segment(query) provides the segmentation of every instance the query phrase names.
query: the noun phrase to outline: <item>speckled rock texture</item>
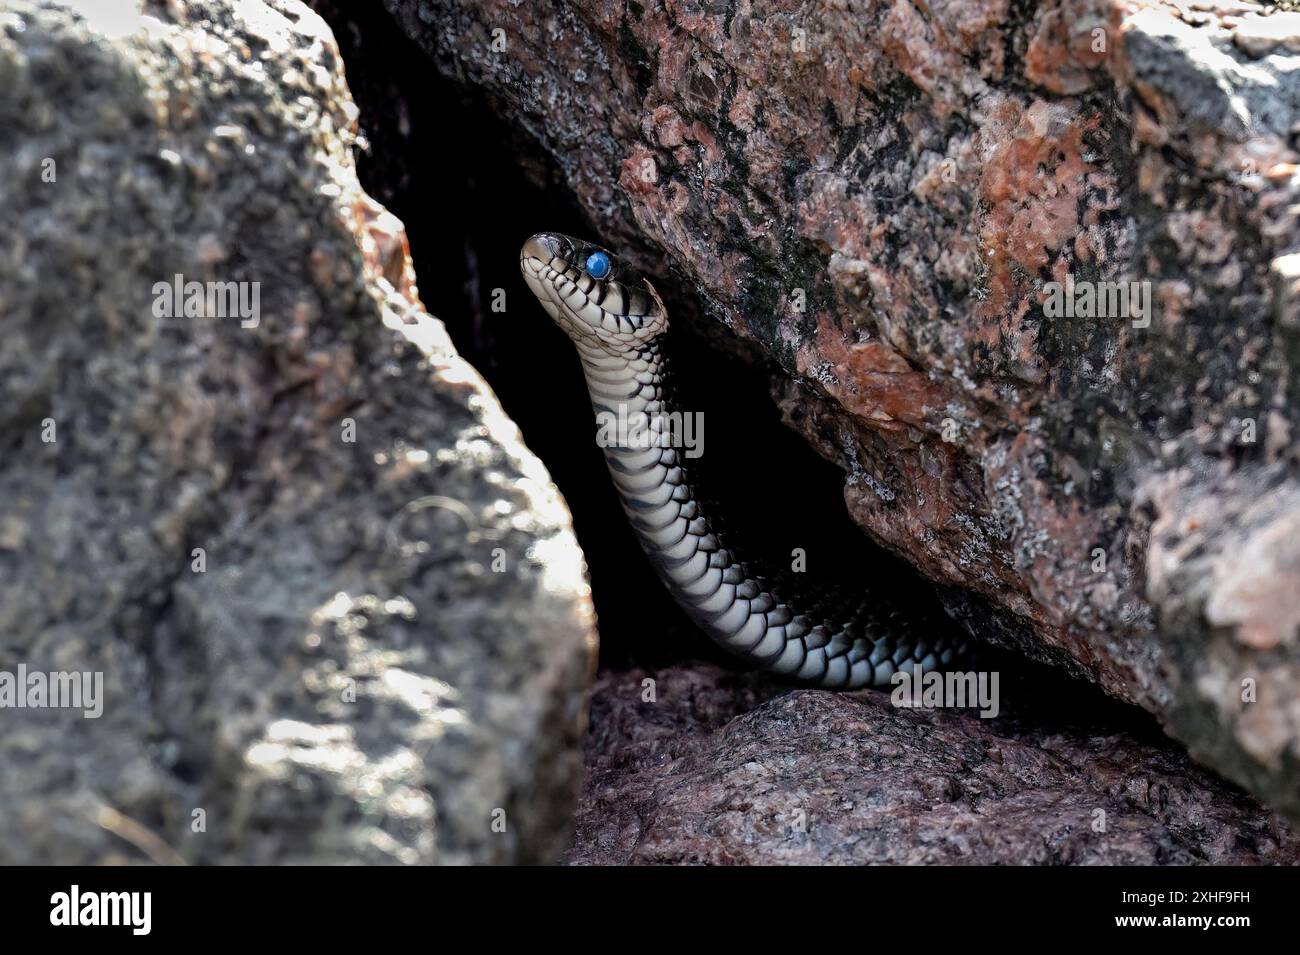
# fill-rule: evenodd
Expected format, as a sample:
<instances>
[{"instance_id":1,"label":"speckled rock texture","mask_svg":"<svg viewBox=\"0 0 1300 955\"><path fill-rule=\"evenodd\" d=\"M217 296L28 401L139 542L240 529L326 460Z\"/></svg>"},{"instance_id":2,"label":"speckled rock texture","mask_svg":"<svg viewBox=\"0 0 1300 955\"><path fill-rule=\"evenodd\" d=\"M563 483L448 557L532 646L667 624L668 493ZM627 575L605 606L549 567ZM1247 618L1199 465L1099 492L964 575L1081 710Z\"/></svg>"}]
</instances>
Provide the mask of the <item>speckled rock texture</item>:
<instances>
[{"instance_id":1,"label":"speckled rock texture","mask_svg":"<svg viewBox=\"0 0 1300 955\"><path fill-rule=\"evenodd\" d=\"M812 690L789 691L760 675L729 673L703 663L656 671L606 672L596 681L588 753L590 772L567 862L571 864L1300 864L1300 838L1285 820L1223 784L1157 731L1107 726L1094 701L1083 713L1046 715L1040 702L1016 706L1027 687L1010 688L1002 716L988 721L964 712L895 708L882 693L835 694ZM1078 702L1067 689L1057 699Z\"/></svg>"},{"instance_id":2,"label":"speckled rock texture","mask_svg":"<svg viewBox=\"0 0 1300 955\"><path fill-rule=\"evenodd\" d=\"M762 348L786 373L774 386L795 427L846 471L845 496L856 521L935 580L964 589L982 608L982 635L1096 681L1114 696L1146 706L1201 759L1300 817L1300 564L1295 547L1300 299L1296 148L1300 81L1294 15L1232 0L1049 0L1041 4L896 0L633 0L385 0L386 7L446 75L478 88L550 158L555 188L570 190L600 238L690 293L669 306L683 320L718 322ZM1089 318L1055 307L1051 282L1075 290L1098 283L1131 283L1150 303Z\"/></svg>"},{"instance_id":3,"label":"speckled rock texture","mask_svg":"<svg viewBox=\"0 0 1300 955\"><path fill-rule=\"evenodd\" d=\"M0 709L0 863L550 862L561 854L576 798L594 635L588 590L567 510L491 394L420 305L401 226L360 192L352 164L355 115L333 38L317 16L296 1L152 3L142 20L132 2L58 4L9 0L0 7L0 672L66 670L103 673L103 715L94 720L73 709ZM187 280L261 283L257 322L207 315L159 317L154 285L181 273Z\"/></svg>"}]
</instances>

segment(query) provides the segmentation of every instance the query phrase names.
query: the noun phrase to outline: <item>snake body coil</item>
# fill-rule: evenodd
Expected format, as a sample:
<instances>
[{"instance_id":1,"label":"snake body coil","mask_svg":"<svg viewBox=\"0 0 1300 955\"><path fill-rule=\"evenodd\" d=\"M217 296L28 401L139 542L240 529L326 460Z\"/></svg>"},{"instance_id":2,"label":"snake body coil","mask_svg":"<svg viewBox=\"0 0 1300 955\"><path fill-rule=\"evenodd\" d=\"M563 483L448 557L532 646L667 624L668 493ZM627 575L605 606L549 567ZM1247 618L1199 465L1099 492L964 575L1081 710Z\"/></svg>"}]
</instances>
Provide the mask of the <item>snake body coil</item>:
<instances>
[{"instance_id":1,"label":"snake body coil","mask_svg":"<svg viewBox=\"0 0 1300 955\"><path fill-rule=\"evenodd\" d=\"M602 441L605 460L629 520L659 575L679 603L711 638L727 649L769 670L824 687L845 688L887 685L895 672L943 668L961 648L944 627L923 634L901 614L881 609L855 589L825 590L817 595L788 576L760 574L726 547L688 479L685 457L672 443L668 423L674 410L661 349L668 322L663 303L649 282L606 250L562 235L544 232L526 241L521 253L521 272L541 305L576 345L596 415L646 421L650 439Z\"/></svg>"}]
</instances>

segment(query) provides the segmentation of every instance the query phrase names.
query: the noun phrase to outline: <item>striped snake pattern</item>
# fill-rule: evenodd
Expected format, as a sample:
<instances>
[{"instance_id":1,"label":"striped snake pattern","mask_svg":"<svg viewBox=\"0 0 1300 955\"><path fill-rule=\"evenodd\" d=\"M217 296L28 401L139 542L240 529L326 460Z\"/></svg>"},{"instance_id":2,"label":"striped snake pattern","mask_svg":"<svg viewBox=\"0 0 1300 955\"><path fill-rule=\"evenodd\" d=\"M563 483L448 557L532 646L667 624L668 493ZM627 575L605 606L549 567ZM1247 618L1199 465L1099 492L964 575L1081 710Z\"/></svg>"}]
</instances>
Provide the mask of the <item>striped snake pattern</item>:
<instances>
[{"instance_id":1,"label":"striped snake pattern","mask_svg":"<svg viewBox=\"0 0 1300 955\"><path fill-rule=\"evenodd\" d=\"M722 647L759 666L806 683L840 689L888 685L895 672L946 668L963 649L951 626L925 627L923 614L903 614L864 594L863 586L810 585L801 573L764 573L732 551L691 483L688 461L671 426L676 407L662 349L669 318L654 286L606 249L555 233L540 233L524 243L519 264L527 284L545 310L576 346L597 420L645 421L640 441L625 433L601 442L608 469L628 519L663 583L700 628Z\"/></svg>"}]
</instances>

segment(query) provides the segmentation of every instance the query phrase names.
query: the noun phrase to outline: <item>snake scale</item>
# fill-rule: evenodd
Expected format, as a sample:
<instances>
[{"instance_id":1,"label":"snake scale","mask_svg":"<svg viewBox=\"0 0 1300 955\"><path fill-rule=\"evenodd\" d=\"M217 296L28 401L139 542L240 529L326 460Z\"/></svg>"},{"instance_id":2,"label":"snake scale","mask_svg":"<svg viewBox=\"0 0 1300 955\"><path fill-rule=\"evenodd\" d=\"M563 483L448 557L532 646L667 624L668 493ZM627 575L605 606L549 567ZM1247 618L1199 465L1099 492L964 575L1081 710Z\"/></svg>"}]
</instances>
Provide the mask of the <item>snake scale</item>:
<instances>
[{"instance_id":1,"label":"snake scale","mask_svg":"<svg viewBox=\"0 0 1300 955\"><path fill-rule=\"evenodd\" d=\"M926 613L902 613L864 595L862 587L809 586L798 573L766 574L733 552L722 540L722 528L695 491L688 473L687 455L674 446L667 423L677 409L662 347L669 322L662 300L648 281L606 249L556 233L539 233L524 243L519 260L524 279L544 309L576 345L595 414L648 421L648 439L601 441L607 466L630 523L663 583L700 628L722 647L764 668L809 684L842 689L888 685L895 672L942 669L963 650L951 627L926 625Z\"/></svg>"}]
</instances>

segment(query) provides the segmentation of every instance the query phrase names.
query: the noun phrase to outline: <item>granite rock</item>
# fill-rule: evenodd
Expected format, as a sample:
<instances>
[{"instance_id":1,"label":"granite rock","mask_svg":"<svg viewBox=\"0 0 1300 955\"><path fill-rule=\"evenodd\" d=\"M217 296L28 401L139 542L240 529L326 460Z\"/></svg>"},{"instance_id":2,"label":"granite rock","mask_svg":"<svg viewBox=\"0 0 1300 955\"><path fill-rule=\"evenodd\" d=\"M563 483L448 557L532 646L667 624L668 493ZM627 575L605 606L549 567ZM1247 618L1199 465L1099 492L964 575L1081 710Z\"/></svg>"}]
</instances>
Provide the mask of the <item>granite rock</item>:
<instances>
[{"instance_id":1,"label":"granite rock","mask_svg":"<svg viewBox=\"0 0 1300 955\"><path fill-rule=\"evenodd\" d=\"M1264 606L1300 583L1285 534L1300 481L1296 440L1300 333L1297 133L1300 85L1286 13L1235 0L1190 4L1145 0L963 1L697 0L385 0L385 7L444 75L474 90L537 145L560 188L569 190L597 236L685 293L668 306L681 321L716 324L747 340L781 369L772 388L807 441L845 470L844 495L856 522L934 580L968 595L979 635L1098 683L1111 695L1143 706L1212 767L1300 817L1300 640L1292 608ZM1154 541L1155 528L1193 534L1203 551ZM1244 521L1178 529L1206 507Z\"/></svg>"},{"instance_id":2,"label":"granite rock","mask_svg":"<svg viewBox=\"0 0 1300 955\"><path fill-rule=\"evenodd\" d=\"M13 0L0 7L0 602L0 672L86 671L103 679L98 719L77 708L0 709L0 861L15 863L193 862L197 863L554 862L563 847L581 775L580 750L595 631L583 565L562 500L490 392L420 303L401 225L360 191L352 162L356 117L332 34L301 2L178 0L152 4ZM167 314L174 280L240 284L226 314L205 296L189 314Z\"/></svg>"}]
</instances>

